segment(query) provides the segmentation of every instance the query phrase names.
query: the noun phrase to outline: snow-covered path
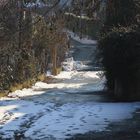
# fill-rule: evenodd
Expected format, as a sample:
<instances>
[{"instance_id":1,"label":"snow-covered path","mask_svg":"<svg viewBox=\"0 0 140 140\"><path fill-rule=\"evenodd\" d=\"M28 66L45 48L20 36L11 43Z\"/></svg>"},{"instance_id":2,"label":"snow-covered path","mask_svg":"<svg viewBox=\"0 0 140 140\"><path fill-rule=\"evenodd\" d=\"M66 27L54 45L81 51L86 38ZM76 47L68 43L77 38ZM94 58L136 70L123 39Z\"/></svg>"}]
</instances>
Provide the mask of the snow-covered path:
<instances>
[{"instance_id":1,"label":"snow-covered path","mask_svg":"<svg viewBox=\"0 0 140 140\"><path fill-rule=\"evenodd\" d=\"M11 139L34 140L36 139L41 140L61 140L72 137L73 135L86 133L90 131L104 131L109 124L113 122L121 121L133 117L132 113L137 109L140 109L140 102L126 103L114 103L105 97L105 95L96 91L101 91L104 87L105 77L100 77L101 73L100 71L88 71L93 68L88 65L83 65L88 63L92 56L93 51L95 50L95 46L89 45L81 45L82 48L80 50L80 45L76 44L76 50L74 47L72 54L75 61L68 61L64 62L64 68L68 70L62 72L57 76L53 78L55 78L52 83L48 84L41 82L37 82L32 88L20 90L13 93L9 94L9 97L1 98L0 101L0 139L4 140L7 138ZM87 54L85 52L87 46ZM85 59L81 56L81 52ZM80 53L78 56L78 51ZM75 70L79 69L80 71Z\"/></svg>"}]
</instances>

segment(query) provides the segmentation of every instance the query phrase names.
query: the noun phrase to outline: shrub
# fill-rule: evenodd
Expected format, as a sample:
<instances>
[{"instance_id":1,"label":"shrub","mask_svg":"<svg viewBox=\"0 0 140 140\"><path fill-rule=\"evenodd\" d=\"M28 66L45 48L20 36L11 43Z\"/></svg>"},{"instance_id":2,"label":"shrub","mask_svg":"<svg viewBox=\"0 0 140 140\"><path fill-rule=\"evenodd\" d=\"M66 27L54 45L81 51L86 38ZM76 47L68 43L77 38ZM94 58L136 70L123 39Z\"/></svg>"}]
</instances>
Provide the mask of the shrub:
<instances>
[{"instance_id":1,"label":"shrub","mask_svg":"<svg viewBox=\"0 0 140 140\"><path fill-rule=\"evenodd\" d=\"M103 35L99 42L100 56L101 54L102 59L102 63L105 69L105 72L107 80L107 87L112 90L115 90L115 85L116 80L120 82L122 91L125 96L125 92L126 93L131 95L133 91L133 93L137 94L138 84L139 83L140 83L140 37L140 28L139 24L134 26L126 27L118 27L114 28L109 32Z\"/></svg>"}]
</instances>

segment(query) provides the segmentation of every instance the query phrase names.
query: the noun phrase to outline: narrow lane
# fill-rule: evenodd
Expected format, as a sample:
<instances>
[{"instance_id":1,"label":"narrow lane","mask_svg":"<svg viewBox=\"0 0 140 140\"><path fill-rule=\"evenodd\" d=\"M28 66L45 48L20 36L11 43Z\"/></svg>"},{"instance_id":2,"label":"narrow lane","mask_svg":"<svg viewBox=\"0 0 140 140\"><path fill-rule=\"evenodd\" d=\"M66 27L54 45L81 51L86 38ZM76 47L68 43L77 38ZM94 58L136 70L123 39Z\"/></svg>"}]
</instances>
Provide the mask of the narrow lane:
<instances>
[{"instance_id":1,"label":"narrow lane","mask_svg":"<svg viewBox=\"0 0 140 140\"><path fill-rule=\"evenodd\" d=\"M54 77L54 80L49 84L41 82L36 83L33 87L29 89L25 89L9 94L9 98L0 98L0 139L4 140L8 138L10 140L14 139L23 140L62 140L66 139L71 138L75 135L79 134L83 134L90 132L104 132L109 124L119 122L123 120L132 118L133 117L132 113L136 111L134 110L140 109L140 103L114 103L104 95L103 91L105 78L100 76L102 71L94 71L94 67L97 67L97 65L91 65L91 62L95 61L94 52L95 54L96 46L94 45L89 45L81 44L72 40L72 45L74 46L70 52L71 52L65 62L64 61L66 71L61 72L58 76Z\"/></svg>"}]
</instances>

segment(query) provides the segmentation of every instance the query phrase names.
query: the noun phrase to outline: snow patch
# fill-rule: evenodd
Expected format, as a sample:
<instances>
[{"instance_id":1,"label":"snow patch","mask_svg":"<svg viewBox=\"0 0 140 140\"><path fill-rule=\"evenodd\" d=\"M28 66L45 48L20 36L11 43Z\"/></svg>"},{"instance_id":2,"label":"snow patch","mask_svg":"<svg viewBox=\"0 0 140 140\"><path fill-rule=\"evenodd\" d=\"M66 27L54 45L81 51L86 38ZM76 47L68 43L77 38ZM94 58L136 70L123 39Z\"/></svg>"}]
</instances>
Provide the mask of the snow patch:
<instances>
[{"instance_id":1,"label":"snow patch","mask_svg":"<svg viewBox=\"0 0 140 140\"><path fill-rule=\"evenodd\" d=\"M88 38L90 37L86 36L82 38L81 38L76 34L71 31L67 31L67 32L71 38L81 43L81 44L85 44L90 45L91 44L96 45L97 43L97 41L95 40L90 39Z\"/></svg>"},{"instance_id":2,"label":"snow patch","mask_svg":"<svg viewBox=\"0 0 140 140\"><path fill-rule=\"evenodd\" d=\"M123 120L123 119L127 119L132 117L132 112L136 110L136 109L135 105L139 105L140 108L140 103L97 103L99 104L93 103L87 103L83 105L79 104L66 104L54 111L47 114L43 116L38 120L34 124L25 134L26 137L30 137L34 139L39 138L54 138L63 140L64 139L69 138L74 135L77 134L83 134L90 131L103 131L107 127L109 123L113 122L117 122Z\"/></svg>"},{"instance_id":3,"label":"snow patch","mask_svg":"<svg viewBox=\"0 0 140 140\"><path fill-rule=\"evenodd\" d=\"M59 75L55 76L52 76L52 79L53 77L55 81L54 82L49 84L42 82L37 82L32 88L20 90L18 90L12 93L8 93L10 94L7 96L15 98L16 97L25 97L29 96L40 95L49 93L49 90L57 89L58 92L64 90L62 91L66 91L70 93L81 92L81 91L86 92L93 91L100 91L104 89L105 77L101 78L98 73L100 72L88 71L83 72L73 71L62 71Z\"/></svg>"},{"instance_id":4,"label":"snow patch","mask_svg":"<svg viewBox=\"0 0 140 140\"><path fill-rule=\"evenodd\" d=\"M47 103L43 104L34 102L33 97L31 101L27 101L15 99L10 101L9 98L3 98L3 101L1 98L0 107L0 133L3 139L6 138L13 138L16 131L17 132L21 132L25 131L25 137L35 139L49 139L51 138L63 140L71 137L76 134L82 134L86 133L90 131L104 131L108 125L112 122L118 122L124 119L128 119L132 117L132 114L136 109L140 108L140 102L132 103L109 103L85 102L84 104L78 103L68 103L63 105L59 107L55 107L55 104L51 103Z\"/></svg>"},{"instance_id":5,"label":"snow patch","mask_svg":"<svg viewBox=\"0 0 140 140\"><path fill-rule=\"evenodd\" d=\"M13 138L14 134L14 132L19 131L24 131L19 129L22 127L22 124L27 125L32 121L34 121L30 119L34 116L36 117L42 112L47 110L44 109L51 109L54 105L51 103L47 103L44 105L36 104L33 102L26 101L20 100L15 99L11 101L7 98L2 98L0 104L0 115L1 113L0 120L0 134L3 134L3 138ZM27 122L29 123L26 123Z\"/></svg>"},{"instance_id":6,"label":"snow patch","mask_svg":"<svg viewBox=\"0 0 140 140\"><path fill-rule=\"evenodd\" d=\"M65 12L65 15L72 16L79 19L89 20L89 21L93 20L93 18L89 18L86 14L77 15L73 13L67 12Z\"/></svg>"},{"instance_id":7,"label":"snow patch","mask_svg":"<svg viewBox=\"0 0 140 140\"><path fill-rule=\"evenodd\" d=\"M47 5L43 2L39 0L36 0L36 2L30 2L24 5L28 8L42 8L46 6L49 6Z\"/></svg>"},{"instance_id":8,"label":"snow patch","mask_svg":"<svg viewBox=\"0 0 140 140\"><path fill-rule=\"evenodd\" d=\"M81 61L74 61L73 57L72 57L65 59L66 60L62 63L62 67L64 71L68 71L81 70L86 70L94 68L92 66L88 66L86 63L90 62L88 61L83 62Z\"/></svg>"}]
</instances>

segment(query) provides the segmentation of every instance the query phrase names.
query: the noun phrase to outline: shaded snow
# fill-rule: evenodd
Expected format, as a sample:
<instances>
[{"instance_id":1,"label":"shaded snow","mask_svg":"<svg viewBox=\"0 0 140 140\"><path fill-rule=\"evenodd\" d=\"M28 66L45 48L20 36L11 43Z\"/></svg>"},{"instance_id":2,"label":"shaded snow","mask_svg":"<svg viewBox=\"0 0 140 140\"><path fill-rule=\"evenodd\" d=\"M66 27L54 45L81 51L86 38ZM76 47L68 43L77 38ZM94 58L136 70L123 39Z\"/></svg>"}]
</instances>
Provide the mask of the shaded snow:
<instances>
[{"instance_id":1,"label":"shaded snow","mask_svg":"<svg viewBox=\"0 0 140 140\"><path fill-rule=\"evenodd\" d=\"M38 138L50 138L50 136L61 140L67 138L71 137L72 135L79 134L83 134L90 131L101 131L105 130L105 129L110 122L115 122L120 121L123 119L131 118L132 116L132 112L136 109L136 105L139 105L140 108L140 104L134 103L115 103L102 103L98 104L92 103L87 103L83 105L79 104L68 104L64 105L55 111L43 116L38 120L35 123L32 128L29 129L25 134L26 137L32 137L33 139Z\"/></svg>"},{"instance_id":2,"label":"shaded snow","mask_svg":"<svg viewBox=\"0 0 140 140\"><path fill-rule=\"evenodd\" d=\"M87 61L83 62L79 61L74 61L73 57L69 57L71 58L67 58L62 64L64 65L62 67L64 71L68 71L79 70L86 70L94 68L91 66L89 66L85 63L89 63L92 61Z\"/></svg>"},{"instance_id":3,"label":"shaded snow","mask_svg":"<svg viewBox=\"0 0 140 140\"><path fill-rule=\"evenodd\" d=\"M91 44L89 45L93 44L93 45L97 44L97 41L95 40L90 39L88 36L86 37L81 38L76 34L70 31L67 31L67 32L71 38L83 44L87 44L87 45Z\"/></svg>"},{"instance_id":4,"label":"shaded snow","mask_svg":"<svg viewBox=\"0 0 140 140\"><path fill-rule=\"evenodd\" d=\"M59 5L62 6L63 9L66 5L67 8L67 6L71 6L71 4L72 0L60 0Z\"/></svg>"},{"instance_id":5,"label":"shaded snow","mask_svg":"<svg viewBox=\"0 0 140 140\"><path fill-rule=\"evenodd\" d=\"M17 132L25 132L25 138L39 139L54 138L64 140L62 139L68 138L75 134L83 134L90 131L104 131L109 123L121 121L121 120L131 118L134 111L138 108L140 108L140 103L103 103L87 102L83 104L79 103L68 103L61 106L55 107L54 103L46 103L44 104L26 101L21 100L17 99L10 100L7 98L2 98L0 104L0 115L1 113L0 122L0 133L3 138L13 138L16 131Z\"/></svg>"}]
</instances>

